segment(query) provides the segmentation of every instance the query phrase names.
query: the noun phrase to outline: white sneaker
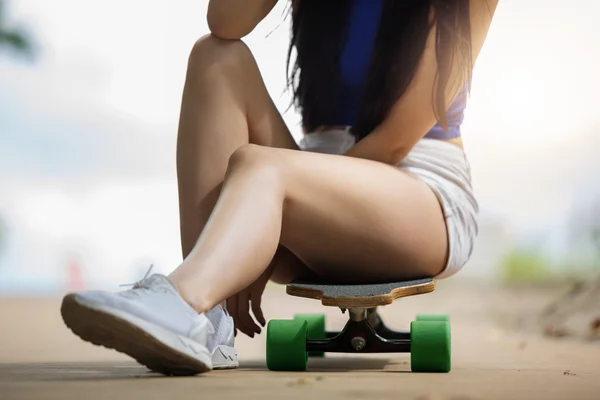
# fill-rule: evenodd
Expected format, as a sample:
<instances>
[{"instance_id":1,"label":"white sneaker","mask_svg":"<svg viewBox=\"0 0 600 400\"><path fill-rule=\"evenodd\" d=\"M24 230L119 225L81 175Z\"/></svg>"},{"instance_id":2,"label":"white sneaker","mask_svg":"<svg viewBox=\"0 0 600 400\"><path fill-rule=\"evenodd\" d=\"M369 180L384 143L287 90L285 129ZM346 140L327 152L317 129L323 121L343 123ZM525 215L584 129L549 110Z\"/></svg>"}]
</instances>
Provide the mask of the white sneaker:
<instances>
[{"instance_id":1,"label":"white sneaker","mask_svg":"<svg viewBox=\"0 0 600 400\"><path fill-rule=\"evenodd\" d=\"M169 375L192 375L215 369L234 368L238 366L237 352L234 347L234 333L233 320L222 307L218 306L204 314L199 314L181 298L177 290L167 277L159 274L154 274L138 282L129 290L117 293L111 293L100 291L86 291L65 296L62 303L61 312L65 324L77 335L86 341L122 352L130 356L153 371Z\"/></svg>"}]
</instances>

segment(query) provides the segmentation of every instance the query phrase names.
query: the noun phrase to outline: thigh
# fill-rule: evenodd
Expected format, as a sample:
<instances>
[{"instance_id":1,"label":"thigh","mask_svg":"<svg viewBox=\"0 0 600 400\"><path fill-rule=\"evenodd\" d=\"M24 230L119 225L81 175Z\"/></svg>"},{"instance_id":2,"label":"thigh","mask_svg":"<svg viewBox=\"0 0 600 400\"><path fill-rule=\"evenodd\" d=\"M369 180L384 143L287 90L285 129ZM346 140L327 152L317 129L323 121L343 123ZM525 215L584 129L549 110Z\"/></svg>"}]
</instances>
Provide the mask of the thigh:
<instances>
[{"instance_id":1,"label":"thigh","mask_svg":"<svg viewBox=\"0 0 600 400\"><path fill-rule=\"evenodd\" d=\"M352 282L376 282L436 275L445 268L448 251L447 229L441 206L436 196L425 183L393 166L368 160L343 156L311 153L278 149L268 149L264 156L272 155L273 162L277 163L286 187L286 201L284 207L281 243L289 249L310 268L324 278Z\"/></svg>"},{"instance_id":2,"label":"thigh","mask_svg":"<svg viewBox=\"0 0 600 400\"><path fill-rule=\"evenodd\" d=\"M182 251L184 258L190 253L210 216L220 193L223 180L230 156L239 147L251 142L263 146L296 149L297 145L268 93L254 58L249 48L240 40L223 40L207 34L195 43L190 55L182 100L177 143L177 170Z\"/></svg>"}]
</instances>

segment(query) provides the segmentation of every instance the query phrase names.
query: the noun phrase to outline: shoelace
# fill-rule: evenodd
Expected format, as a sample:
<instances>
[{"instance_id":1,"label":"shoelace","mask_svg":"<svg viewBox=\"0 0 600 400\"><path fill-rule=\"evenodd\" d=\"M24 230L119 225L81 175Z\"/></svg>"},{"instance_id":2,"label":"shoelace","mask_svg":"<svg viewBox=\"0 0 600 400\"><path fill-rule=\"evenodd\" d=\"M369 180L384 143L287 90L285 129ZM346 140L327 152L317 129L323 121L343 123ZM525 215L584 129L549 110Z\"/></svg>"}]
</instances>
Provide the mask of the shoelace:
<instances>
[{"instance_id":1,"label":"shoelace","mask_svg":"<svg viewBox=\"0 0 600 400\"><path fill-rule=\"evenodd\" d=\"M134 289L139 288L143 286L143 283L150 274L153 268L153 264L151 264L143 278L133 283L122 284L118 286L121 287L127 287L131 286Z\"/></svg>"}]
</instances>

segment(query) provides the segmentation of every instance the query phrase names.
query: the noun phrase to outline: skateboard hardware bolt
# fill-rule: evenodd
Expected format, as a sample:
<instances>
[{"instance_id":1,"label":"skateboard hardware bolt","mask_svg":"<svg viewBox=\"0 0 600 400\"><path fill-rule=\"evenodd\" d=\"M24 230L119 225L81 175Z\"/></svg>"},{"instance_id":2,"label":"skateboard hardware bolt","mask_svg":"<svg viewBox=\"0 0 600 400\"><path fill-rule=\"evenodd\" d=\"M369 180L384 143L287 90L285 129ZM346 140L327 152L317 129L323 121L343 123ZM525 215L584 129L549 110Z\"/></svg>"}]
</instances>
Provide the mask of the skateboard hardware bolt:
<instances>
[{"instance_id":1,"label":"skateboard hardware bolt","mask_svg":"<svg viewBox=\"0 0 600 400\"><path fill-rule=\"evenodd\" d=\"M358 336L351 339L351 344L353 348L357 351L362 351L366 344L366 340L362 337Z\"/></svg>"}]
</instances>

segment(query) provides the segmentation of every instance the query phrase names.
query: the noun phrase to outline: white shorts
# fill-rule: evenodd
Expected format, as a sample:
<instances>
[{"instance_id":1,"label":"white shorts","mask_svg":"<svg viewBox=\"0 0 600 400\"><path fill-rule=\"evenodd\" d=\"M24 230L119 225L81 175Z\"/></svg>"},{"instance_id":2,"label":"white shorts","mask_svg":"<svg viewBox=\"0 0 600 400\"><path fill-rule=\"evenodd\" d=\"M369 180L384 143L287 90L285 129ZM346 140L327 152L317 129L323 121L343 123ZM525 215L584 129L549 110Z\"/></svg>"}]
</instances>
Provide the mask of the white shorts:
<instances>
[{"instance_id":1,"label":"white shorts","mask_svg":"<svg viewBox=\"0 0 600 400\"><path fill-rule=\"evenodd\" d=\"M478 232L477 215L479 210L477 201L474 196L471 181L470 166L463 149L454 144L438 139L423 138L417 143L406 157L398 164L398 168L407 172L421 180L429 186L440 201L446 222L449 246L449 255L446 268L436 277L440 279L450 277L461 269L469 259L472 253L475 238ZM329 154L344 154L356 144L355 138L349 133L348 129L334 129L305 135L300 144L301 150Z\"/></svg>"}]
</instances>

